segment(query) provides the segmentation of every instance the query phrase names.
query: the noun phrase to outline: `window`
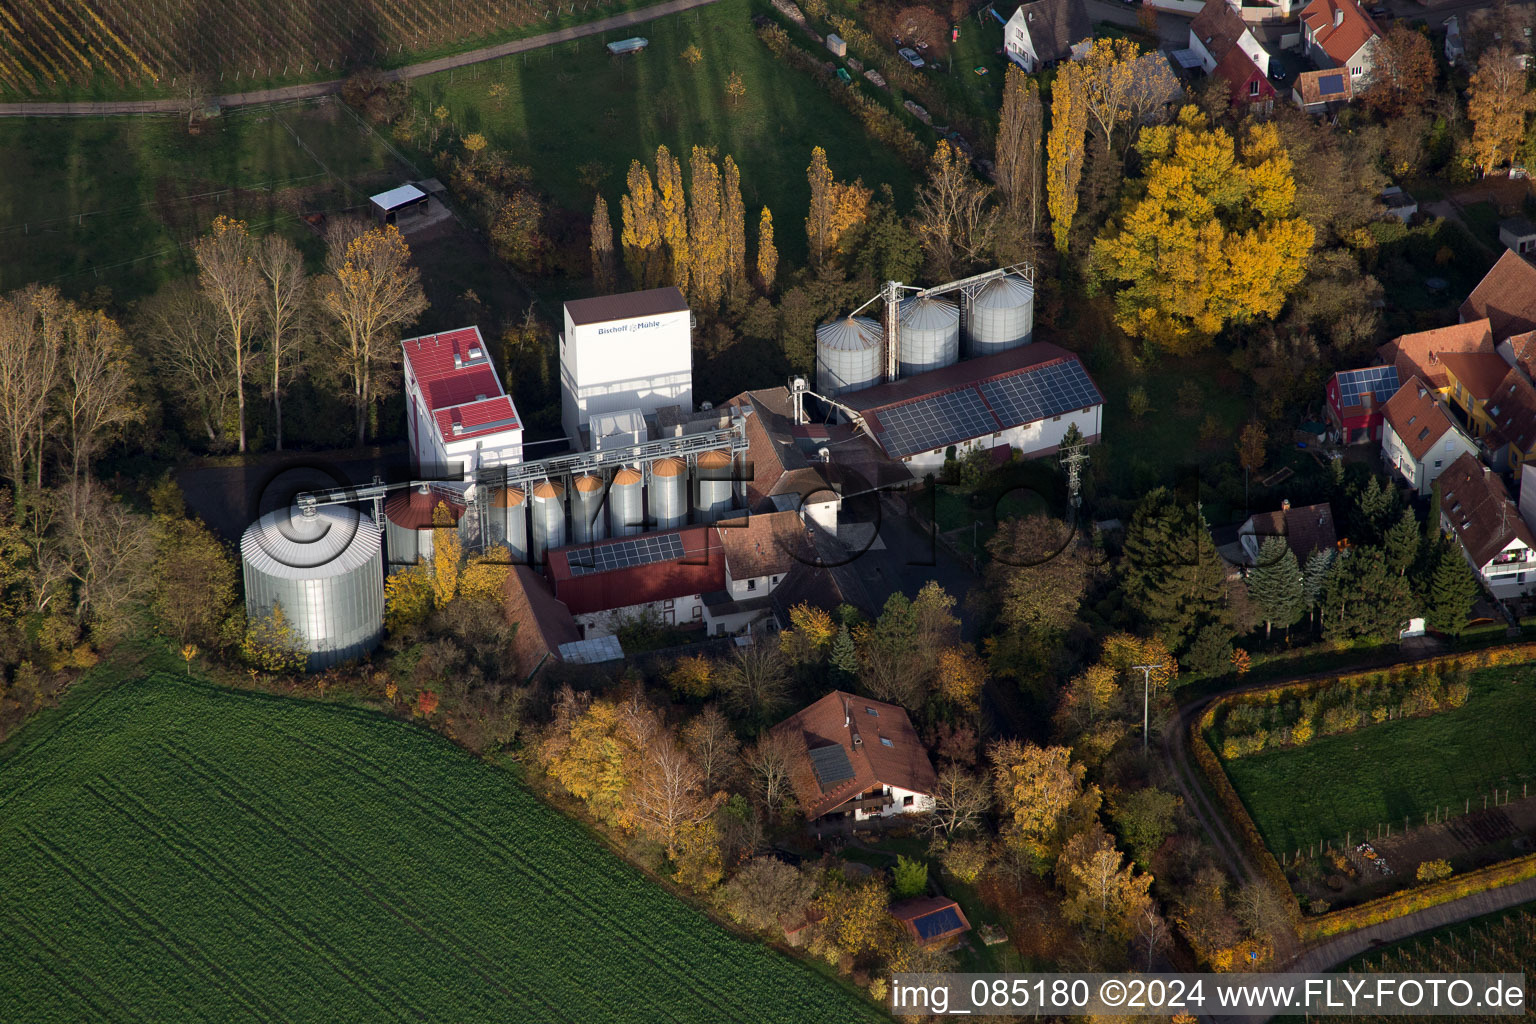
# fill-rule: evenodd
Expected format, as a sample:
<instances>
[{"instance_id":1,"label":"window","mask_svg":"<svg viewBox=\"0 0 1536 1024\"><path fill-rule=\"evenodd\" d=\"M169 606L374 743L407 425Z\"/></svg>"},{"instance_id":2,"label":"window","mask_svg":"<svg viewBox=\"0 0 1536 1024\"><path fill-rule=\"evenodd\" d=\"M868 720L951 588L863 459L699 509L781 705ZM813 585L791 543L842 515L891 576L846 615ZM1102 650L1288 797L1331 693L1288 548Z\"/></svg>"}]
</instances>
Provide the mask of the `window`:
<instances>
[{"instance_id":1,"label":"window","mask_svg":"<svg viewBox=\"0 0 1536 1024\"><path fill-rule=\"evenodd\" d=\"M1435 468L1441 468L1442 464L1442 460L1437 460L1433 463Z\"/></svg>"},{"instance_id":2,"label":"window","mask_svg":"<svg viewBox=\"0 0 1536 1024\"><path fill-rule=\"evenodd\" d=\"M883 746L888 747L895 747L891 739L882 736L880 738L880 742Z\"/></svg>"},{"instance_id":3,"label":"window","mask_svg":"<svg viewBox=\"0 0 1536 1024\"><path fill-rule=\"evenodd\" d=\"M746 589L749 591L753 591L757 589L757 578L746 580Z\"/></svg>"},{"instance_id":4,"label":"window","mask_svg":"<svg viewBox=\"0 0 1536 1024\"><path fill-rule=\"evenodd\" d=\"M1249 86L1249 93L1250 97L1256 97L1259 95L1260 87L1258 80L1256 79L1250 81Z\"/></svg>"},{"instance_id":5,"label":"window","mask_svg":"<svg viewBox=\"0 0 1536 1024\"><path fill-rule=\"evenodd\" d=\"M1444 445L1444 450L1448 453L1454 451L1454 440L1447 440Z\"/></svg>"},{"instance_id":6,"label":"window","mask_svg":"<svg viewBox=\"0 0 1536 1024\"><path fill-rule=\"evenodd\" d=\"M1057 415L1053 417L1053 422L1058 422L1062 419L1060 415Z\"/></svg>"},{"instance_id":7,"label":"window","mask_svg":"<svg viewBox=\"0 0 1536 1024\"><path fill-rule=\"evenodd\" d=\"M702 606L695 605L692 610L692 619L698 619L702 618Z\"/></svg>"},{"instance_id":8,"label":"window","mask_svg":"<svg viewBox=\"0 0 1536 1024\"><path fill-rule=\"evenodd\" d=\"M903 798L903 807L910 807L914 805L915 796L908 795Z\"/></svg>"},{"instance_id":9,"label":"window","mask_svg":"<svg viewBox=\"0 0 1536 1024\"><path fill-rule=\"evenodd\" d=\"M1359 66L1349 68L1352 77L1356 77L1362 74L1363 68Z\"/></svg>"},{"instance_id":10,"label":"window","mask_svg":"<svg viewBox=\"0 0 1536 1024\"><path fill-rule=\"evenodd\" d=\"M878 710L875 708L866 706L866 711L869 715L873 716L878 717Z\"/></svg>"},{"instance_id":11,"label":"window","mask_svg":"<svg viewBox=\"0 0 1536 1024\"><path fill-rule=\"evenodd\" d=\"M771 577L771 584L775 586L779 583L780 577L776 575Z\"/></svg>"}]
</instances>

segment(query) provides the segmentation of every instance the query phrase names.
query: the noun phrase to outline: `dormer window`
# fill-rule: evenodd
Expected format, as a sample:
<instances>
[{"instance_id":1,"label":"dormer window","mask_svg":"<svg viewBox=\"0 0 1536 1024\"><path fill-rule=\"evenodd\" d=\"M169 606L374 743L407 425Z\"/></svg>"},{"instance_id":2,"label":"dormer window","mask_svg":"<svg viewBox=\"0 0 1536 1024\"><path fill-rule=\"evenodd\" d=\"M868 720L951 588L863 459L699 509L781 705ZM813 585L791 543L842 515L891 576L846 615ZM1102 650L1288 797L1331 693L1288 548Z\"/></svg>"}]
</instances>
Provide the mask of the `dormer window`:
<instances>
[{"instance_id":1,"label":"dormer window","mask_svg":"<svg viewBox=\"0 0 1536 1024\"><path fill-rule=\"evenodd\" d=\"M881 744L886 747L895 747L891 739L882 736L880 739Z\"/></svg>"},{"instance_id":2,"label":"dormer window","mask_svg":"<svg viewBox=\"0 0 1536 1024\"><path fill-rule=\"evenodd\" d=\"M872 716L878 717L878 710L873 707L866 706L866 713Z\"/></svg>"}]
</instances>

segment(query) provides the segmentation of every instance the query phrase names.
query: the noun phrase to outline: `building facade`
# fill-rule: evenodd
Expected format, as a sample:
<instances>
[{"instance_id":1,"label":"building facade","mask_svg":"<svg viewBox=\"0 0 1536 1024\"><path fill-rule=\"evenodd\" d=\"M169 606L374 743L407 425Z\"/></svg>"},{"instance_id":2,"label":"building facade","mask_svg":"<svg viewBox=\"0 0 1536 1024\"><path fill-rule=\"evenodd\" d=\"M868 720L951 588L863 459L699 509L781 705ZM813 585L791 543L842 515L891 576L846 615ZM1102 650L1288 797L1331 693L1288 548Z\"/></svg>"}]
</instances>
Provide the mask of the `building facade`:
<instances>
[{"instance_id":1,"label":"building facade","mask_svg":"<svg viewBox=\"0 0 1536 1024\"><path fill-rule=\"evenodd\" d=\"M692 315L678 288L665 288L572 301L564 305L564 330L559 339L562 398L562 426L569 440L585 449L584 431L594 416L637 410L643 415L654 415L659 409L677 407L685 416L693 407L691 331Z\"/></svg>"},{"instance_id":2,"label":"building facade","mask_svg":"<svg viewBox=\"0 0 1536 1024\"><path fill-rule=\"evenodd\" d=\"M1409 380L1387 404L1384 417L1382 444L1382 460L1392 467L1409 487L1422 497L1428 495L1434 482L1449 465L1464 454L1477 455L1477 446L1443 405L1436 394L1416 377Z\"/></svg>"},{"instance_id":3,"label":"building facade","mask_svg":"<svg viewBox=\"0 0 1536 1024\"><path fill-rule=\"evenodd\" d=\"M408 437L416 469L424 479L467 480L479 469L517 464L522 461L522 424L511 398L505 392L477 326L403 340L402 345Z\"/></svg>"}]
</instances>

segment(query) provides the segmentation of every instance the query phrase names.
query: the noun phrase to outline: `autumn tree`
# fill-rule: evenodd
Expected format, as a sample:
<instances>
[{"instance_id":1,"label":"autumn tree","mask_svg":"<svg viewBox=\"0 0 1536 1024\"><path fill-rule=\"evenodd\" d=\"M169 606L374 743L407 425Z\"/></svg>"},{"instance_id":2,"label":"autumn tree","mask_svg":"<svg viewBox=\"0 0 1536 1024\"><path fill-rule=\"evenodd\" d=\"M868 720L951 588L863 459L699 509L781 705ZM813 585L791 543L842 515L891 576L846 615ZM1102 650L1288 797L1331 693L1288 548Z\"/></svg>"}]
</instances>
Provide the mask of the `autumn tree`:
<instances>
[{"instance_id":1,"label":"autumn tree","mask_svg":"<svg viewBox=\"0 0 1536 1024\"><path fill-rule=\"evenodd\" d=\"M31 468L34 486L42 485L42 459L52 394L57 382L62 347L64 302L54 289L33 285L0 301L0 436L5 446L7 472L18 503Z\"/></svg>"},{"instance_id":2,"label":"autumn tree","mask_svg":"<svg viewBox=\"0 0 1536 1024\"><path fill-rule=\"evenodd\" d=\"M706 697L713 693L717 683L715 662L703 655L692 654L679 657L667 674L667 680L673 691L680 696L700 698Z\"/></svg>"},{"instance_id":3,"label":"autumn tree","mask_svg":"<svg viewBox=\"0 0 1536 1024\"><path fill-rule=\"evenodd\" d=\"M1418 110L1433 89L1436 75L1435 61L1427 35L1398 22L1378 40L1373 52L1370 81L1362 96L1366 105L1390 118Z\"/></svg>"},{"instance_id":4,"label":"autumn tree","mask_svg":"<svg viewBox=\"0 0 1536 1024\"><path fill-rule=\"evenodd\" d=\"M233 607L237 594L237 568L232 558L215 536L198 520L172 515L156 515L153 527L155 553L152 571L151 610L164 634L180 644L196 643L211 651L218 642L220 628Z\"/></svg>"},{"instance_id":5,"label":"autumn tree","mask_svg":"<svg viewBox=\"0 0 1536 1024\"><path fill-rule=\"evenodd\" d=\"M1103 150L1107 154L1113 151L1112 143L1115 130L1129 118L1131 101L1135 87L1137 62L1141 48L1132 40L1103 37L1094 40L1089 52L1082 62L1083 84L1082 97L1088 112L1090 125L1098 134Z\"/></svg>"},{"instance_id":6,"label":"autumn tree","mask_svg":"<svg viewBox=\"0 0 1536 1024\"><path fill-rule=\"evenodd\" d=\"M1055 876L1068 896L1062 906L1063 914L1069 922L1080 925L1096 935L1120 941L1128 940L1134 933L1139 915L1150 902L1149 892L1152 876L1139 874L1129 865L1102 828L1096 826L1072 836L1061 855Z\"/></svg>"},{"instance_id":7,"label":"autumn tree","mask_svg":"<svg viewBox=\"0 0 1536 1024\"><path fill-rule=\"evenodd\" d=\"M246 451L246 425L244 388L252 341L259 325L263 307L263 284L255 256L256 246L243 222L221 215L214 220L210 233L198 240L194 247L199 285L210 304L219 314L235 377L238 426L238 451Z\"/></svg>"},{"instance_id":8,"label":"autumn tree","mask_svg":"<svg viewBox=\"0 0 1536 1024\"><path fill-rule=\"evenodd\" d=\"M594 815L605 821L616 821L628 781L626 773L626 744L621 735L620 709L614 700L606 699L590 701L566 688L557 695L553 718L535 754L548 774L573 795L585 802Z\"/></svg>"},{"instance_id":9,"label":"autumn tree","mask_svg":"<svg viewBox=\"0 0 1536 1024\"><path fill-rule=\"evenodd\" d=\"M723 160L722 199L722 214L725 238L725 288L728 297L735 297L743 293L747 283L747 252L744 203L741 190L741 175L739 167L731 156L727 155Z\"/></svg>"},{"instance_id":10,"label":"autumn tree","mask_svg":"<svg viewBox=\"0 0 1536 1024\"><path fill-rule=\"evenodd\" d=\"M727 281L729 248L724 215L720 170L708 150L695 145L690 156L691 186L688 207L688 250L690 263L687 291L694 306L709 309L717 308L724 296Z\"/></svg>"},{"instance_id":11,"label":"autumn tree","mask_svg":"<svg viewBox=\"0 0 1536 1024\"><path fill-rule=\"evenodd\" d=\"M725 717L714 704L708 704L684 725L681 736L687 750L702 773L702 782L706 792L713 792L719 789L733 772L740 745Z\"/></svg>"},{"instance_id":12,"label":"autumn tree","mask_svg":"<svg viewBox=\"0 0 1536 1024\"><path fill-rule=\"evenodd\" d=\"M719 687L727 705L738 714L749 721L758 722L769 720L782 708L788 698L788 679L782 657L777 650L766 644L755 644L738 648L719 670Z\"/></svg>"},{"instance_id":13,"label":"autumn tree","mask_svg":"<svg viewBox=\"0 0 1536 1024\"><path fill-rule=\"evenodd\" d=\"M1004 651L1034 665L1047 662L1077 618L1085 593L1097 569L1079 543L1076 531L1066 522L1038 514L1004 519L987 545L990 556L986 571L987 593L997 611L1001 632L992 643L994 667Z\"/></svg>"},{"instance_id":14,"label":"autumn tree","mask_svg":"<svg viewBox=\"0 0 1536 1024\"><path fill-rule=\"evenodd\" d=\"M617 270L613 245L613 234L606 200L600 195L595 199L591 230L590 257L594 283L599 293L606 294L613 292L617 285Z\"/></svg>"},{"instance_id":15,"label":"autumn tree","mask_svg":"<svg viewBox=\"0 0 1536 1024\"><path fill-rule=\"evenodd\" d=\"M307 659L303 636L288 617L280 603L274 603L269 612L249 619L241 647L242 658L253 668L275 674L290 674L303 668Z\"/></svg>"},{"instance_id":16,"label":"autumn tree","mask_svg":"<svg viewBox=\"0 0 1536 1024\"><path fill-rule=\"evenodd\" d=\"M1097 789L1084 786L1085 767L1072 762L1072 750L1062 746L1040 747L1011 739L995 742L987 754L992 765L994 789L998 805L1006 821L1004 841L1033 859L1038 866L1046 866L1056 858L1068 833L1096 812L1100 799Z\"/></svg>"},{"instance_id":17,"label":"autumn tree","mask_svg":"<svg viewBox=\"0 0 1536 1024\"><path fill-rule=\"evenodd\" d=\"M1059 252L1066 254L1072 224L1079 202L1078 193L1085 157L1085 145L1089 114L1084 73L1078 63L1069 61L1060 65L1052 92L1051 125L1046 142L1046 193L1054 243Z\"/></svg>"},{"instance_id":18,"label":"autumn tree","mask_svg":"<svg viewBox=\"0 0 1536 1024\"><path fill-rule=\"evenodd\" d=\"M623 799L623 813L626 823L647 833L665 848L669 859L676 859L683 830L706 821L718 803L705 791L705 774L671 730L661 730L641 749Z\"/></svg>"},{"instance_id":19,"label":"autumn tree","mask_svg":"<svg viewBox=\"0 0 1536 1024\"><path fill-rule=\"evenodd\" d=\"M661 241L666 258L667 282L688 293L690 285L690 270L693 264L690 248L689 219L683 173L680 161L672 155L664 144L657 147L656 159L657 215Z\"/></svg>"},{"instance_id":20,"label":"autumn tree","mask_svg":"<svg viewBox=\"0 0 1536 1024\"><path fill-rule=\"evenodd\" d=\"M1315 233L1308 221L1296 215L1291 163L1273 124L1251 124L1239 149L1225 129L1212 129L1197 108L1185 107L1176 125L1147 127L1137 144L1144 168L1123 208L1094 243L1089 270L1093 284L1115 288L1116 323L1152 350L1184 355L1206 346L1225 326L1275 318L1305 275Z\"/></svg>"},{"instance_id":21,"label":"autumn tree","mask_svg":"<svg viewBox=\"0 0 1536 1024\"><path fill-rule=\"evenodd\" d=\"M815 894L816 880L813 875L775 857L759 857L747 862L721 890L721 902L726 912L736 923L754 931L777 932L781 927L781 918L790 918L804 913Z\"/></svg>"},{"instance_id":22,"label":"autumn tree","mask_svg":"<svg viewBox=\"0 0 1536 1024\"><path fill-rule=\"evenodd\" d=\"M1122 840L1129 846L1137 863L1144 868L1151 864L1152 855L1175 830L1175 817L1183 801L1176 795L1155 787L1146 787L1116 796L1111 802L1111 819Z\"/></svg>"},{"instance_id":23,"label":"autumn tree","mask_svg":"<svg viewBox=\"0 0 1536 1024\"><path fill-rule=\"evenodd\" d=\"M872 192L859 181L850 184L837 182L828 163L824 149L818 146L813 149L812 160L807 170L811 199L805 224L812 262L818 266L837 249L845 234L865 221Z\"/></svg>"},{"instance_id":24,"label":"autumn tree","mask_svg":"<svg viewBox=\"0 0 1536 1024\"><path fill-rule=\"evenodd\" d=\"M1002 203L1004 228L1000 238L1000 245L1006 247L1013 236L1025 234L1032 238L1039 231L1039 207L1042 188L1042 156L1041 152L1043 117L1038 84L1010 61L1006 71L1002 111L996 145L996 167L997 187Z\"/></svg>"},{"instance_id":25,"label":"autumn tree","mask_svg":"<svg viewBox=\"0 0 1536 1024\"><path fill-rule=\"evenodd\" d=\"M786 798L791 795L791 769L794 753L794 742L782 732L766 732L742 754L742 763L752 778L754 791L770 814L776 814Z\"/></svg>"},{"instance_id":26,"label":"autumn tree","mask_svg":"<svg viewBox=\"0 0 1536 1024\"><path fill-rule=\"evenodd\" d=\"M941 697L966 714L973 715L979 713L981 692L987 680L986 665L969 645L947 647L939 653L937 664L938 693Z\"/></svg>"},{"instance_id":27,"label":"autumn tree","mask_svg":"<svg viewBox=\"0 0 1536 1024\"><path fill-rule=\"evenodd\" d=\"M231 411L238 388L228 347L220 336L216 313L200 290L189 281L172 282L145 301L135 333L153 358L158 378L189 431L202 434L209 445L216 448L226 446L234 418Z\"/></svg>"},{"instance_id":28,"label":"autumn tree","mask_svg":"<svg viewBox=\"0 0 1536 1024\"><path fill-rule=\"evenodd\" d=\"M66 570L74 591L75 620L81 626L89 625L97 639L112 639L132 626L131 618L150 590L151 580L143 568L154 559L154 536L147 517L132 511L123 501L98 488L60 503L58 531Z\"/></svg>"},{"instance_id":29,"label":"autumn tree","mask_svg":"<svg viewBox=\"0 0 1536 1024\"><path fill-rule=\"evenodd\" d=\"M363 230L361 225L341 223L328 232L327 274L320 284L320 303L337 324L332 349L341 376L346 382L354 404L357 444L365 443L368 413L373 403L394 390L394 375L388 372L400 355L397 342L400 329L414 322L428 306L417 270L410 263L410 250L395 225Z\"/></svg>"},{"instance_id":30,"label":"autumn tree","mask_svg":"<svg viewBox=\"0 0 1536 1024\"><path fill-rule=\"evenodd\" d=\"M76 491L82 486L82 477L88 482L91 458L113 434L140 417L140 411L132 400L133 381L122 331L114 320L99 311L80 309L68 303L63 306L64 326L55 401L69 463L71 482Z\"/></svg>"},{"instance_id":31,"label":"autumn tree","mask_svg":"<svg viewBox=\"0 0 1536 1024\"><path fill-rule=\"evenodd\" d=\"M760 214L756 264L757 277L758 283L765 293L772 293L776 279L778 260L778 254L774 241L774 231L772 215L768 207L764 206Z\"/></svg>"},{"instance_id":32,"label":"autumn tree","mask_svg":"<svg viewBox=\"0 0 1536 1024\"><path fill-rule=\"evenodd\" d=\"M621 200L622 234L621 239L624 258L631 280L641 288L657 287L662 281L665 263L659 199L649 171L639 160L633 160L627 178L628 191Z\"/></svg>"},{"instance_id":33,"label":"autumn tree","mask_svg":"<svg viewBox=\"0 0 1536 1024\"><path fill-rule=\"evenodd\" d=\"M971 172L966 158L949 140L939 140L930 163L928 181L917 193L916 226L922 240L931 273L939 279L950 279L967 270L991 248L997 227L997 214L990 202L992 188L979 181Z\"/></svg>"},{"instance_id":34,"label":"autumn tree","mask_svg":"<svg viewBox=\"0 0 1536 1024\"><path fill-rule=\"evenodd\" d=\"M456 523L445 501L440 500L432 511L432 556L431 560L434 603L439 607L445 606L458 595L461 570L463 566L463 552Z\"/></svg>"},{"instance_id":35,"label":"autumn tree","mask_svg":"<svg viewBox=\"0 0 1536 1024\"><path fill-rule=\"evenodd\" d=\"M283 447L282 396L301 366L301 353L298 346L299 335L308 309L308 284L301 255L290 241L273 233L255 245L254 260L262 288L260 311L265 341L263 356L267 364L264 387L273 403L275 448L280 451Z\"/></svg>"},{"instance_id":36,"label":"autumn tree","mask_svg":"<svg viewBox=\"0 0 1536 1024\"><path fill-rule=\"evenodd\" d=\"M1486 51L1479 60L1477 70L1471 77L1468 113L1473 129L1471 142L1474 162L1486 173L1512 159L1518 150L1525 136L1525 117L1536 105L1527 84L1527 74L1523 64L1508 44L1501 44Z\"/></svg>"},{"instance_id":37,"label":"autumn tree","mask_svg":"<svg viewBox=\"0 0 1536 1024\"><path fill-rule=\"evenodd\" d=\"M817 905L823 915L820 928L837 950L856 956L881 949L893 941L897 925L889 912L889 892L881 881L871 878L853 885L839 881L832 881L818 898Z\"/></svg>"}]
</instances>

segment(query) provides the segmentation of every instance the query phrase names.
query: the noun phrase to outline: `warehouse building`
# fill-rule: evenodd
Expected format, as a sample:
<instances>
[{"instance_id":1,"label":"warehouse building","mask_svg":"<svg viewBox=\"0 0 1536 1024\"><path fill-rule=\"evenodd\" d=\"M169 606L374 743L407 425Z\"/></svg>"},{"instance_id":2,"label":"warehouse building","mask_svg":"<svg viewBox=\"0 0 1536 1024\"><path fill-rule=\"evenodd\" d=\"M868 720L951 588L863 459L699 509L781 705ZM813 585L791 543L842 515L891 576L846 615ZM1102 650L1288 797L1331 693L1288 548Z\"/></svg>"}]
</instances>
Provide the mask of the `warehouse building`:
<instances>
[{"instance_id":1,"label":"warehouse building","mask_svg":"<svg viewBox=\"0 0 1536 1024\"><path fill-rule=\"evenodd\" d=\"M564 305L564 330L559 340L562 398L562 423L565 434L577 447L588 451L592 442L585 436L593 418L612 413L638 412L642 416L653 416L661 409L675 406L685 415L693 410L691 345L692 315L682 294L675 286L573 301Z\"/></svg>"},{"instance_id":2,"label":"warehouse building","mask_svg":"<svg viewBox=\"0 0 1536 1024\"><path fill-rule=\"evenodd\" d=\"M506 394L477 327L472 326L449 332L407 339L402 342L408 433L414 464L420 476L429 479L470 479L476 470L518 464L522 459L522 424L511 398Z\"/></svg>"}]
</instances>

